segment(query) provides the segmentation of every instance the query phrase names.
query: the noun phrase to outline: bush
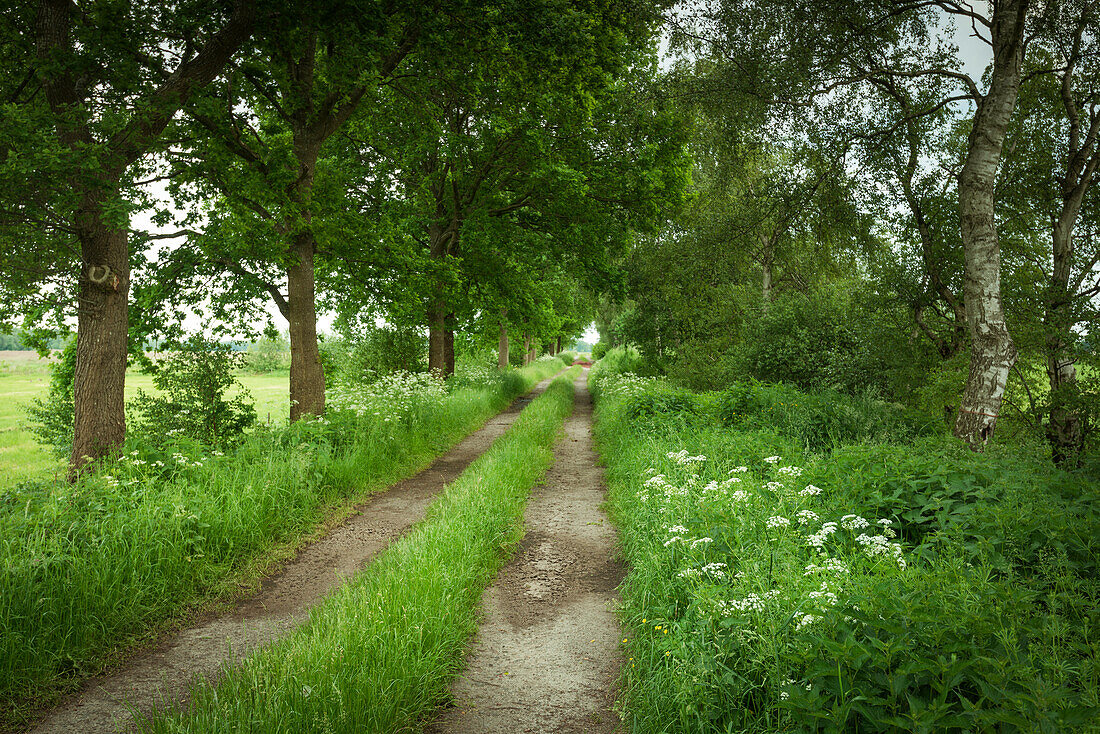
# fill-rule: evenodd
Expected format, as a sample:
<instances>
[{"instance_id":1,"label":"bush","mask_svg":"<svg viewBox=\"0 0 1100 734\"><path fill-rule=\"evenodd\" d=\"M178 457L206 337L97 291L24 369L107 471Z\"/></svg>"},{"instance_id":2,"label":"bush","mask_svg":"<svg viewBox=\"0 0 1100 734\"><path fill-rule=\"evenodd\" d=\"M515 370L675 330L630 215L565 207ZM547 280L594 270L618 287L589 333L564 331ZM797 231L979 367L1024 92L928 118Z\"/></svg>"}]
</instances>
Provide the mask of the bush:
<instances>
[{"instance_id":1,"label":"bush","mask_svg":"<svg viewBox=\"0 0 1100 734\"><path fill-rule=\"evenodd\" d=\"M210 446L223 446L235 442L256 420L256 412L249 395L234 377L233 372L243 362L243 355L224 345L196 336L165 357L153 377L154 385L166 395L150 395L140 390L132 405L139 417L136 430L153 444L160 444L169 438L186 437ZM227 394L236 390L236 395L230 399Z\"/></svg>"},{"instance_id":2,"label":"bush","mask_svg":"<svg viewBox=\"0 0 1100 734\"><path fill-rule=\"evenodd\" d=\"M45 399L35 398L26 409L29 421L28 427L39 443L48 448L59 458L67 457L71 453L75 422L74 409L74 393L76 350L76 340L71 340L62 350L57 362L49 366L51 374L49 389Z\"/></svg>"},{"instance_id":3,"label":"bush","mask_svg":"<svg viewBox=\"0 0 1100 734\"><path fill-rule=\"evenodd\" d=\"M321 345L321 356L326 375L339 381L353 383L376 374L387 374L395 372L421 372L426 370L426 357L427 347L424 337L418 331L384 327L370 329L351 337L327 338Z\"/></svg>"},{"instance_id":4,"label":"bush","mask_svg":"<svg viewBox=\"0 0 1100 734\"><path fill-rule=\"evenodd\" d=\"M867 442L906 442L917 436L943 432L942 423L921 413L889 404L865 393L861 396L849 396L830 390L803 392L784 385L768 385L753 381L735 383L719 395L717 402L717 418L722 425L749 429L771 427L802 442L804 449L815 452L827 452L845 444Z\"/></svg>"},{"instance_id":5,"label":"bush","mask_svg":"<svg viewBox=\"0 0 1100 734\"><path fill-rule=\"evenodd\" d=\"M288 341L281 336L276 338L266 337L250 344L244 358L244 364L249 371L260 374L289 369L290 365L290 349Z\"/></svg>"},{"instance_id":6,"label":"bush","mask_svg":"<svg viewBox=\"0 0 1100 734\"><path fill-rule=\"evenodd\" d=\"M878 345L869 336L867 326L860 320L872 318L869 314L853 307L850 294L838 290L812 294L788 293L772 302L768 310L747 321L742 339L736 350L743 374L767 382L784 382L806 389L830 388L855 395L871 387L883 394L889 389L887 368Z\"/></svg>"},{"instance_id":7,"label":"bush","mask_svg":"<svg viewBox=\"0 0 1100 734\"><path fill-rule=\"evenodd\" d=\"M576 361L578 354L572 351L563 351L556 355L567 367L571 365Z\"/></svg>"},{"instance_id":8,"label":"bush","mask_svg":"<svg viewBox=\"0 0 1100 734\"><path fill-rule=\"evenodd\" d=\"M598 360L604 357L610 349L610 347L607 343L600 341L592 347L591 354L593 361Z\"/></svg>"}]
</instances>

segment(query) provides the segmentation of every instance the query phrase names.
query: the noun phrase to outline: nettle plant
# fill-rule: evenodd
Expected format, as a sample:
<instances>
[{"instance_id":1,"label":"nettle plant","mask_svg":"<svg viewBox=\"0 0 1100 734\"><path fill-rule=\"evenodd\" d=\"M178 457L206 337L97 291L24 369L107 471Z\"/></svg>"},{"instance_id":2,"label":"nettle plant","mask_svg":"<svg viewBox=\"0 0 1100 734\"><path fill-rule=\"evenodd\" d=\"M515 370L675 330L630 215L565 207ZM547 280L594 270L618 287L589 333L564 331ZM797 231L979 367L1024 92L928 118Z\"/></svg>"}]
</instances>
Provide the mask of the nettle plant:
<instances>
[{"instance_id":1,"label":"nettle plant","mask_svg":"<svg viewBox=\"0 0 1100 734\"><path fill-rule=\"evenodd\" d=\"M197 441L207 446L226 446L236 443L245 431L256 422L256 411L250 395L238 382L234 373L243 363L243 355L233 351L230 346L208 340L200 336L194 336L178 348L167 354L158 364L152 382L162 394L148 394L141 390L130 405L137 417L134 430L143 440L155 445L182 439Z\"/></svg>"}]
</instances>

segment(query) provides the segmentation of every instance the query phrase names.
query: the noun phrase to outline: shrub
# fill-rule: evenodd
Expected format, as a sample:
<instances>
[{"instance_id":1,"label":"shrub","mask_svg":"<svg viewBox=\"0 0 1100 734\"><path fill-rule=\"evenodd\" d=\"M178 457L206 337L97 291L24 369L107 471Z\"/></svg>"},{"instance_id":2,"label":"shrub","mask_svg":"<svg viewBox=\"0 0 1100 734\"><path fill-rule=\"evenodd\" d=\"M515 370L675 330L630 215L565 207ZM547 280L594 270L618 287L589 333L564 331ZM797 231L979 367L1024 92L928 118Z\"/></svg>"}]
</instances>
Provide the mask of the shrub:
<instances>
[{"instance_id":1,"label":"shrub","mask_svg":"<svg viewBox=\"0 0 1100 734\"><path fill-rule=\"evenodd\" d=\"M576 352L570 351L563 351L556 355L564 364L566 366L572 365L578 356Z\"/></svg>"},{"instance_id":2,"label":"shrub","mask_svg":"<svg viewBox=\"0 0 1100 734\"><path fill-rule=\"evenodd\" d=\"M63 349L57 362L49 366L51 374L49 389L45 399L35 398L26 409L29 421L27 425L40 444L47 447L57 456L62 458L71 454L75 423L74 410L74 392L76 349L76 343L73 339Z\"/></svg>"},{"instance_id":3,"label":"shrub","mask_svg":"<svg viewBox=\"0 0 1100 734\"><path fill-rule=\"evenodd\" d=\"M416 331L387 327L368 329L352 337L327 338L321 345L321 356L326 375L348 382L354 382L374 374L386 374L399 371L412 372L424 372L427 347L424 337Z\"/></svg>"},{"instance_id":4,"label":"shrub","mask_svg":"<svg viewBox=\"0 0 1100 734\"><path fill-rule=\"evenodd\" d=\"M285 338L268 336L250 344L244 358L244 365L252 372L260 374L289 369L290 365L290 349L289 344Z\"/></svg>"},{"instance_id":5,"label":"shrub","mask_svg":"<svg viewBox=\"0 0 1100 734\"><path fill-rule=\"evenodd\" d=\"M873 342L861 320L871 318L866 312L854 309L850 294L839 289L808 295L790 293L776 299L766 311L747 321L742 339L736 350L742 366L742 374L764 381L790 383L804 389L832 388L847 393L858 393L870 386L883 393L888 389L887 369L877 344Z\"/></svg>"},{"instance_id":6,"label":"shrub","mask_svg":"<svg viewBox=\"0 0 1100 734\"><path fill-rule=\"evenodd\" d=\"M184 436L211 446L223 446L233 442L256 421L256 412L249 395L234 377L233 372L243 362L243 355L232 351L231 347L194 336L162 361L153 377L154 384L165 395L150 395L140 390L132 405L138 415L137 430L155 445L170 437ZM230 391L236 391L234 398L227 397Z\"/></svg>"},{"instance_id":7,"label":"shrub","mask_svg":"<svg viewBox=\"0 0 1100 734\"><path fill-rule=\"evenodd\" d=\"M592 347L591 354L593 361L598 360L604 357L610 349L610 347L606 342L600 341Z\"/></svg>"},{"instance_id":8,"label":"shrub","mask_svg":"<svg viewBox=\"0 0 1100 734\"><path fill-rule=\"evenodd\" d=\"M753 381L735 383L719 395L716 408L717 417L721 424L729 427L752 428L771 427L802 442L807 451L827 452L845 444L867 442L905 442L917 436L943 432L941 423L918 412L889 404L866 393L860 396L849 396L830 390L803 392L784 385L768 385Z\"/></svg>"}]
</instances>

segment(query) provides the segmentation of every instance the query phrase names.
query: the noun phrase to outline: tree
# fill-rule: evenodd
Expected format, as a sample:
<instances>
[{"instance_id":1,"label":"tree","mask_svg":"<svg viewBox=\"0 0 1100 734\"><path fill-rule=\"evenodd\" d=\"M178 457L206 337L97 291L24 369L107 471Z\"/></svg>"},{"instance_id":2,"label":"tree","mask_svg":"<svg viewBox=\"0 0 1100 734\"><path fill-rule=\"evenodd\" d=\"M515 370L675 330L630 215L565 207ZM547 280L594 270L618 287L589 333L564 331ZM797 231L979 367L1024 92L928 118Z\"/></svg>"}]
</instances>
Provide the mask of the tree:
<instances>
[{"instance_id":1,"label":"tree","mask_svg":"<svg viewBox=\"0 0 1100 734\"><path fill-rule=\"evenodd\" d=\"M676 136L659 137L660 126L673 127L659 110L646 120L627 105L635 103L638 80L627 73L651 27L651 18L615 7L582 8L553 0L520 10L507 5L494 10L493 31L447 45L457 52L445 56L423 55L384 93L385 114L362 118L357 138L370 143L363 181L396 181L402 194L382 204L383 214L375 218L389 230L376 238L393 243L405 238L419 243L419 271L401 273L403 310L407 310L407 293L418 293L429 332L429 369L442 377L450 371L453 335L456 325L488 309L482 295L493 292L492 313L507 309L509 321L516 322L520 304L498 299L510 290L502 281L549 258L568 271L594 281L606 277L610 267L607 252L626 240L633 228L644 226L682 189Z\"/></svg>"},{"instance_id":2,"label":"tree","mask_svg":"<svg viewBox=\"0 0 1100 734\"><path fill-rule=\"evenodd\" d=\"M1057 464L1076 464L1085 441L1086 417L1082 412L1076 364L1084 352L1079 346L1081 324L1090 324L1096 313L1091 301L1100 291L1093 268L1100 259L1100 248L1087 236L1083 242L1075 234L1079 227L1094 231L1100 221L1095 185L1100 178L1100 89L1096 88L1100 14L1088 3L1066 3L1049 19L1047 27L1035 40L1025 72L1028 80L1021 92L1021 110L1010 130L1011 150L998 194L1006 211L1004 218L1017 271L1021 274L1027 297L1021 299L1020 318L1030 324L1045 364L1050 394L1045 431ZM1033 296L1036 283L1042 284L1042 297L1036 301Z\"/></svg>"},{"instance_id":3,"label":"tree","mask_svg":"<svg viewBox=\"0 0 1100 734\"><path fill-rule=\"evenodd\" d=\"M187 172L192 188L177 187L178 199L189 199L198 219L208 196L218 202L202 234L171 254L163 273L174 275L182 270L223 272L235 281L236 291L230 300L269 297L288 321L291 350L290 387L290 420L325 411L325 379L317 340L316 259L338 257L355 246L339 237L323 238L324 219L346 203L340 183L328 175L335 169L323 157L326 145L349 121L362 102L391 77L416 47L431 8L417 4L318 3L300 4L292 18L259 39L251 54L217 87L188 107L187 147L175 153L174 164Z\"/></svg>"},{"instance_id":4,"label":"tree","mask_svg":"<svg viewBox=\"0 0 1100 734\"><path fill-rule=\"evenodd\" d=\"M1005 385L1018 353L1007 328L1001 299L1000 260L994 191L1006 131L1014 110L1021 79L1020 70L1027 44L1054 5L1026 0L998 0L988 16L953 0L899 4L885 0L861 3L820 0L804 4L751 0L724 0L710 6L692 22L682 24L680 36L702 41L705 48L722 62L737 88L813 113L809 119L817 125L840 119L864 119L865 105L851 105L852 99L841 92L883 79L943 78L954 81L957 91L936 102L937 107L968 99L974 106L958 188L959 221L965 261L964 301L971 347L970 369L955 424L955 434L974 450L982 450L991 435L1001 407ZM958 62L939 34L939 12L962 20L993 49L993 62L984 94L972 78L958 70Z\"/></svg>"},{"instance_id":5,"label":"tree","mask_svg":"<svg viewBox=\"0 0 1100 734\"><path fill-rule=\"evenodd\" d=\"M59 313L76 314L75 429L70 465L71 479L89 462L106 455L121 445L125 430L123 391L128 349L128 308L132 258L129 221L138 169L145 156L160 147L163 130L184 103L217 76L251 34L256 14L253 0L238 0L227 7L221 3L91 3L82 8L66 0L42 0L34 13L27 5L14 15L22 55L5 55L7 78L20 81L7 91L3 123L5 139L19 142L2 148L4 182L0 187L5 227L16 232L0 253L7 270L23 274L4 289L34 319L52 311L55 323L64 323ZM33 297L34 283L45 287L53 304Z\"/></svg>"}]
</instances>

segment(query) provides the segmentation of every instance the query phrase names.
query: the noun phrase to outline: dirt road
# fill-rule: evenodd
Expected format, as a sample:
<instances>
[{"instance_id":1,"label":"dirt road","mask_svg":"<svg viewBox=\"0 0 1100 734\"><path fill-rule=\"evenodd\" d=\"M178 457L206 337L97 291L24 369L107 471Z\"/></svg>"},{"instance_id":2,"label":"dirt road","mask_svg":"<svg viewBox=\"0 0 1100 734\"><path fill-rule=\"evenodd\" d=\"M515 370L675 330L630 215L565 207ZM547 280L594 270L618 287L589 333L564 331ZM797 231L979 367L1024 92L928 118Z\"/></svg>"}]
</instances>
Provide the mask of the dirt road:
<instances>
[{"instance_id":1,"label":"dirt road","mask_svg":"<svg viewBox=\"0 0 1100 734\"><path fill-rule=\"evenodd\" d=\"M253 650L284 635L306 619L310 608L421 519L435 496L512 425L522 408L547 387L553 378L544 381L420 473L369 499L348 519L316 542L306 547L276 575L265 580L259 594L243 602L231 613L207 619L161 641L158 645L133 657L119 671L89 681L79 693L69 696L30 730L34 734L105 734L127 728L131 721L131 708L144 713L171 702L185 702L194 677L216 678L225 665L232 665Z\"/></svg>"},{"instance_id":2,"label":"dirt road","mask_svg":"<svg viewBox=\"0 0 1100 734\"><path fill-rule=\"evenodd\" d=\"M428 734L492 734L582 732L597 734L621 731L620 721L611 709L615 698L614 684L622 663L620 630L614 611L616 592L625 570L616 559L614 531L600 507L605 495L601 469L597 464L591 438L592 402L587 387L578 380L576 405L543 486L537 488L525 511L525 537L511 562L504 568L483 600L484 618L464 671L452 687L453 703L425 728Z\"/></svg>"}]
</instances>

